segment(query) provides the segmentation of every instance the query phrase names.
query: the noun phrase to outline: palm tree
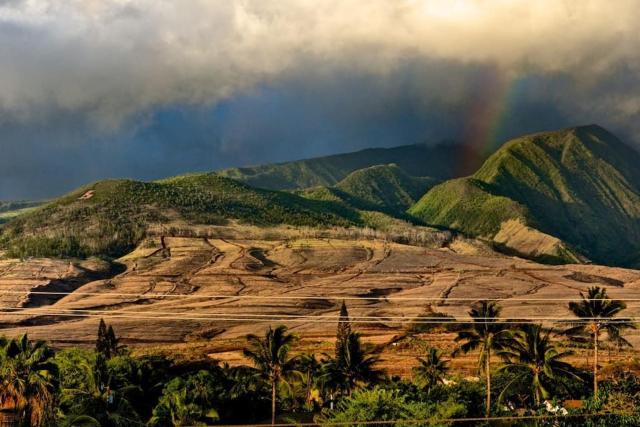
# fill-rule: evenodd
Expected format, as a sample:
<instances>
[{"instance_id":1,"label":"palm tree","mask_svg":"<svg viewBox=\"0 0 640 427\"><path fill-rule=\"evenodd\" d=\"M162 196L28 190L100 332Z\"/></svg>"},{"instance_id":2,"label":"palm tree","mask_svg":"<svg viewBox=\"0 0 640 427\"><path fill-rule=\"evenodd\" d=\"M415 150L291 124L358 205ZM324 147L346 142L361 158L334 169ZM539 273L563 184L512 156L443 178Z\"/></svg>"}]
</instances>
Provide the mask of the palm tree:
<instances>
[{"instance_id":1,"label":"palm tree","mask_svg":"<svg viewBox=\"0 0 640 427\"><path fill-rule=\"evenodd\" d=\"M78 388L67 388L62 390L61 406L66 414L61 424L72 426L81 425L80 422L91 423L102 426L142 426L141 421L131 402L127 399L127 395L139 390L136 386L126 386L116 389L112 388L112 382L109 374L104 356L97 353L95 363L85 360L78 363L77 367L83 374L84 380Z\"/></svg>"},{"instance_id":2,"label":"palm tree","mask_svg":"<svg viewBox=\"0 0 640 427\"><path fill-rule=\"evenodd\" d=\"M23 422L33 426L47 425L51 422L56 391L58 387L58 372L57 367L53 360L54 352L42 341L32 342L26 334L5 342L0 348L0 402L7 403L16 410Z\"/></svg>"},{"instance_id":3,"label":"palm tree","mask_svg":"<svg viewBox=\"0 0 640 427\"><path fill-rule=\"evenodd\" d=\"M267 380L271 387L272 413L272 424L275 424L277 392L279 384L289 376L297 372L295 369L296 359L288 357L292 343L295 341L295 336L287 333L287 327L282 325L272 329L270 326L263 339L250 333L246 338L250 346L243 351L244 355L253 362L258 373L261 377Z\"/></svg>"},{"instance_id":4,"label":"palm tree","mask_svg":"<svg viewBox=\"0 0 640 427\"><path fill-rule=\"evenodd\" d=\"M621 331L628 328L635 328L634 324L624 319L620 319L612 322L611 319L617 315L626 308L626 304L622 301L610 299L607 294L606 289L595 286L588 289L587 295L580 293L582 301L576 302L570 302L568 308L578 317L583 319L575 326L564 332L571 337L588 336L592 341L594 351L593 364L593 394L596 399L598 395L598 355L601 333L606 332L610 339L613 341L623 342Z\"/></svg>"},{"instance_id":5,"label":"palm tree","mask_svg":"<svg viewBox=\"0 0 640 427\"><path fill-rule=\"evenodd\" d=\"M572 377L578 380L582 380L571 365L561 360L571 355L571 351L560 352L553 343L551 339L552 330L544 330L540 324L522 325L521 330L515 334L515 339L506 347L498 352L506 364L500 370L514 375L501 393L498 400L502 400L506 392L515 384L520 385L527 384L531 391L536 407L540 406L542 400L550 397L549 387L562 378Z\"/></svg>"},{"instance_id":6,"label":"palm tree","mask_svg":"<svg viewBox=\"0 0 640 427\"><path fill-rule=\"evenodd\" d=\"M608 331L608 340L610 344L615 346L618 353L625 348L631 348L634 346L630 342L621 335L621 329L618 327ZM613 326L618 326L617 324Z\"/></svg>"},{"instance_id":7,"label":"palm tree","mask_svg":"<svg viewBox=\"0 0 640 427\"><path fill-rule=\"evenodd\" d=\"M298 369L302 374L304 378L305 394L305 404L310 407L312 400L312 395L314 383L314 379L321 368L321 364L314 354L302 354L298 360Z\"/></svg>"},{"instance_id":8,"label":"palm tree","mask_svg":"<svg viewBox=\"0 0 640 427\"><path fill-rule=\"evenodd\" d=\"M203 407L195 402L200 396L193 396L189 394L187 387L181 387L166 391L161 398L159 404L154 410L154 412L148 424L152 426L157 426L166 425L167 421L172 426L194 426L205 425L199 421L204 418L213 422L217 421L219 417L218 413L215 409Z\"/></svg>"},{"instance_id":9,"label":"palm tree","mask_svg":"<svg viewBox=\"0 0 640 427\"><path fill-rule=\"evenodd\" d=\"M421 386L428 392L436 385L440 383L443 384L447 373L449 369L447 361L442 357L443 355L441 351L435 348L429 348L426 357L422 358L418 358L419 366L414 368L413 371L417 383Z\"/></svg>"},{"instance_id":10,"label":"palm tree","mask_svg":"<svg viewBox=\"0 0 640 427\"><path fill-rule=\"evenodd\" d=\"M468 329L460 332L454 341L461 343L457 349L453 352L453 357L457 356L460 352L467 353L474 350L479 349L478 366L480 372L485 374L486 380L486 417L490 417L491 399L491 352L503 349L513 338L513 334L506 323L498 321L501 309L495 302L483 301L479 301L473 305L468 313L473 321Z\"/></svg>"},{"instance_id":11,"label":"palm tree","mask_svg":"<svg viewBox=\"0 0 640 427\"><path fill-rule=\"evenodd\" d=\"M365 349L361 342L359 333L355 332L348 332L344 337L344 342L341 346L341 352L334 358L329 358L325 359L323 367L323 379L326 386L332 390L350 395L355 389L365 384L375 383L381 379L384 375L383 371L375 368L375 365L378 361L378 356Z\"/></svg>"}]
</instances>

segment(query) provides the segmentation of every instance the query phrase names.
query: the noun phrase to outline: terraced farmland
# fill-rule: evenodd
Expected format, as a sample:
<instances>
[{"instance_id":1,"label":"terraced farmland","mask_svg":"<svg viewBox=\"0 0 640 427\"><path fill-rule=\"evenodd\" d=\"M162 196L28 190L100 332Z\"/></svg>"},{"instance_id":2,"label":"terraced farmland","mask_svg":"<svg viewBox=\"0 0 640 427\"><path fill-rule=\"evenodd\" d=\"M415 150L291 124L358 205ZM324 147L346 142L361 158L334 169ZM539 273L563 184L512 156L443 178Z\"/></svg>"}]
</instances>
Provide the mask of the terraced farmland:
<instances>
[{"instance_id":1,"label":"terraced farmland","mask_svg":"<svg viewBox=\"0 0 640 427\"><path fill-rule=\"evenodd\" d=\"M25 261L9 260L3 262L0 278L4 333L13 334L27 330L31 336L47 339L58 345L93 343L99 317L107 318L126 343L145 351L178 349L188 355L188 349L233 362L241 360L239 351L244 334L259 332L271 324L287 323L310 349L330 351L340 304L346 300L355 327L365 333L368 341L377 343L391 372L402 372L414 351L407 330L421 331L421 327L432 326L414 318L447 315L464 321L468 305L474 300L484 298L503 298L504 316L511 318L539 318L549 325L556 319L569 318L566 300L596 284L607 287L611 296L617 298L636 298L640 285L640 271L590 265L549 266L488 252L470 241L456 240L448 248L434 249L379 241L326 239L249 240L217 238L185 238L161 236L143 242L136 250L119 260L127 269L109 278L91 281L86 280L88 268L66 262L34 259ZM416 337L451 349L453 333L442 327ZM630 301L626 316L640 316L640 302ZM640 335L631 331L629 339L635 344L640 343ZM62 295L38 294L38 292L62 291ZM455 364L465 364L465 358L460 358Z\"/></svg>"}]
</instances>

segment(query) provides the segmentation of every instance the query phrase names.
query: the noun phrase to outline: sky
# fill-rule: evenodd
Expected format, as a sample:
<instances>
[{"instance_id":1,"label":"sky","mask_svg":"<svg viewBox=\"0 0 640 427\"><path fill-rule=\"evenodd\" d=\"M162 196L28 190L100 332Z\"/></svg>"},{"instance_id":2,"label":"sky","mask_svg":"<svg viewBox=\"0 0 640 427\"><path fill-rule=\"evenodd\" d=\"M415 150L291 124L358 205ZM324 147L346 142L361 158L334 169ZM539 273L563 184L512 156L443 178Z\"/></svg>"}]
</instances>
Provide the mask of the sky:
<instances>
[{"instance_id":1,"label":"sky","mask_svg":"<svg viewBox=\"0 0 640 427\"><path fill-rule=\"evenodd\" d=\"M0 199L47 199L88 182L113 176L148 180L188 172L295 159L368 148L447 140L471 143L487 151L511 137L536 131L594 123L602 125L627 142L640 147L640 9L634 0L234 0L0 0Z\"/></svg>"}]
</instances>

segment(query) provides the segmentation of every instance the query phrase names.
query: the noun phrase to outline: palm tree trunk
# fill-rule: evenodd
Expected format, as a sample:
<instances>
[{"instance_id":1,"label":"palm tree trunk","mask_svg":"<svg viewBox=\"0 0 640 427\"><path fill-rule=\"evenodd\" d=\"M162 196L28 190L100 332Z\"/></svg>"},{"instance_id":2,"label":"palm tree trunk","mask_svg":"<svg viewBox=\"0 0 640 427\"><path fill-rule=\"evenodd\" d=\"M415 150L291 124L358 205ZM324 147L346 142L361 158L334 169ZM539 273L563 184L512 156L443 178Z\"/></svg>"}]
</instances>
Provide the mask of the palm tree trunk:
<instances>
[{"instance_id":1,"label":"palm tree trunk","mask_svg":"<svg viewBox=\"0 0 640 427\"><path fill-rule=\"evenodd\" d=\"M485 361L486 383L487 392L486 401L486 409L485 413L487 418L490 416L491 400L491 385L490 362L490 356L491 352L488 349L487 356Z\"/></svg>"},{"instance_id":2,"label":"palm tree trunk","mask_svg":"<svg viewBox=\"0 0 640 427\"><path fill-rule=\"evenodd\" d=\"M306 386L307 390L306 391L306 403L309 407L311 404L311 395L312 391L311 389L312 385L312 381L311 372L307 370L307 375Z\"/></svg>"},{"instance_id":3,"label":"palm tree trunk","mask_svg":"<svg viewBox=\"0 0 640 427\"><path fill-rule=\"evenodd\" d=\"M593 387L594 399L598 399L598 381L597 377L598 373L598 351L599 339L597 331L594 335L594 352L593 371L594 375L593 382Z\"/></svg>"},{"instance_id":4,"label":"palm tree trunk","mask_svg":"<svg viewBox=\"0 0 640 427\"><path fill-rule=\"evenodd\" d=\"M272 382L272 425L275 425L276 415L276 387L277 383L274 379Z\"/></svg>"}]
</instances>

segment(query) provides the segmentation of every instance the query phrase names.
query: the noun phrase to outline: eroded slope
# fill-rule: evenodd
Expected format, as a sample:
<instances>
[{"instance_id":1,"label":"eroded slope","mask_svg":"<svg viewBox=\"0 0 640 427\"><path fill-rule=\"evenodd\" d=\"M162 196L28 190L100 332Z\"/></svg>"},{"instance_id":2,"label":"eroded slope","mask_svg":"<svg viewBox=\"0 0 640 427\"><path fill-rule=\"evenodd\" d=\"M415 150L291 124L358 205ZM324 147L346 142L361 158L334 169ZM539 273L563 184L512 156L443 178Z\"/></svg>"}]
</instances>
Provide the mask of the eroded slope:
<instances>
[{"instance_id":1,"label":"eroded slope","mask_svg":"<svg viewBox=\"0 0 640 427\"><path fill-rule=\"evenodd\" d=\"M259 332L270 324L284 323L303 336L332 338L341 300L347 300L352 316L359 329L391 336L408 329L418 316L434 311L464 319L470 302L485 298L501 298L506 318L540 317L542 321L569 317L566 302L593 285L607 287L614 298L636 298L640 285L640 271L589 265L549 266L479 250L464 242L450 244L453 249L432 249L380 241L325 239L252 240L216 238L181 238L165 236L146 241L134 252L120 260L128 266L126 271L109 279L93 281L78 288L55 302L37 307L25 307L29 289L37 289L41 284L37 280L25 281L33 269L4 269L0 276L1 290L20 289L26 292L22 298L2 299L5 307L24 308L3 314L5 333L27 331L32 335L60 342L93 343L98 317L108 319L127 343L157 344L240 337L247 333ZM629 301L627 316L640 316L639 302ZM18 265L31 265L35 260ZM464 251L470 254L457 253L452 250Z\"/></svg>"}]
</instances>

